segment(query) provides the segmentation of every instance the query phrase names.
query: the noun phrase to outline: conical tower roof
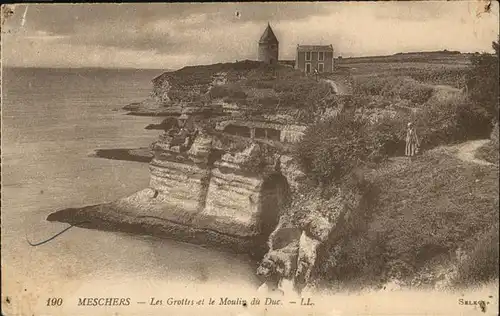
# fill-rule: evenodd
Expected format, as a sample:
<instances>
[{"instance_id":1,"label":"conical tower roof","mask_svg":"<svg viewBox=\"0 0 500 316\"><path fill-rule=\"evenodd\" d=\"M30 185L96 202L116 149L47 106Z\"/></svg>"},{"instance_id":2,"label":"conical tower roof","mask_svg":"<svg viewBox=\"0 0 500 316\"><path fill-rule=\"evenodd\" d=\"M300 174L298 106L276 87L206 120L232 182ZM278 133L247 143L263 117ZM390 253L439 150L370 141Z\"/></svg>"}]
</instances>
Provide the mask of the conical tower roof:
<instances>
[{"instance_id":1,"label":"conical tower roof","mask_svg":"<svg viewBox=\"0 0 500 316\"><path fill-rule=\"evenodd\" d=\"M279 43L277 38L274 33L269 23L268 24L266 28L259 41L259 43Z\"/></svg>"}]
</instances>

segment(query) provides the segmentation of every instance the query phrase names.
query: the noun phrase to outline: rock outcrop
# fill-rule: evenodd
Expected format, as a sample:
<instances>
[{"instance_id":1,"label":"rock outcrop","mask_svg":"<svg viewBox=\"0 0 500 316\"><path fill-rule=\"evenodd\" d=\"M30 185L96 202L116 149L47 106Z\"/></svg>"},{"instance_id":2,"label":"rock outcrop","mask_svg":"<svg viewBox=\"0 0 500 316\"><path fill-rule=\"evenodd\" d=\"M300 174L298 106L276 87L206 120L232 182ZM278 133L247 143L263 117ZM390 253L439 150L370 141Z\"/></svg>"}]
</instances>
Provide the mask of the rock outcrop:
<instances>
[{"instance_id":1,"label":"rock outcrop","mask_svg":"<svg viewBox=\"0 0 500 316\"><path fill-rule=\"evenodd\" d=\"M189 118L160 135L159 140L152 145L154 154L150 164L150 180L149 187L126 197L110 203L78 209L64 210L50 215L48 219L78 224L82 221L91 220L81 226L91 227L93 226L122 227L126 222L135 232L161 234L159 235L197 243L215 243L239 252L249 252L262 255L265 250L267 238L278 222L278 219L288 200L288 184L286 178L280 173L279 155L269 148L269 144L249 139L243 140L208 132L207 128L198 124ZM222 141L221 137L229 138ZM239 142L239 146L233 146Z\"/></svg>"},{"instance_id":2,"label":"rock outcrop","mask_svg":"<svg viewBox=\"0 0 500 316\"><path fill-rule=\"evenodd\" d=\"M340 188L327 199L319 190L304 195L294 194L294 200L285 215L281 217L276 229L271 233L269 240L269 251L264 257L257 270L258 274L266 277L276 283L283 279L292 279L296 290L299 292L319 278L323 272L321 268L325 260L334 261L331 249L341 248L342 240L356 224L366 207L364 195L355 188Z\"/></svg>"}]
</instances>

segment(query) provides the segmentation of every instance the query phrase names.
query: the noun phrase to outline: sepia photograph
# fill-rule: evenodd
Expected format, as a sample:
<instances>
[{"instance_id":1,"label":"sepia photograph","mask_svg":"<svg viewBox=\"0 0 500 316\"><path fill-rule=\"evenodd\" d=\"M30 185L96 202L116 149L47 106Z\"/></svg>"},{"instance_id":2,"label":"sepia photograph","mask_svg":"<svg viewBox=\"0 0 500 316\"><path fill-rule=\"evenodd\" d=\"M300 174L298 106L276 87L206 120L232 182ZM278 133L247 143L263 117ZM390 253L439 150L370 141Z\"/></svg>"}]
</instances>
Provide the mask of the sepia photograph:
<instances>
[{"instance_id":1,"label":"sepia photograph","mask_svg":"<svg viewBox=\"0 0 500 316\"><path fill-rule=\"evenodd\" d=\"M113 3L14 3L1 5L1 316L70 315L165 315L270 316L279 315L344 316L371 315L499 315L499 3L495 1L461 1Z\"/></svg>"}]
</instances>

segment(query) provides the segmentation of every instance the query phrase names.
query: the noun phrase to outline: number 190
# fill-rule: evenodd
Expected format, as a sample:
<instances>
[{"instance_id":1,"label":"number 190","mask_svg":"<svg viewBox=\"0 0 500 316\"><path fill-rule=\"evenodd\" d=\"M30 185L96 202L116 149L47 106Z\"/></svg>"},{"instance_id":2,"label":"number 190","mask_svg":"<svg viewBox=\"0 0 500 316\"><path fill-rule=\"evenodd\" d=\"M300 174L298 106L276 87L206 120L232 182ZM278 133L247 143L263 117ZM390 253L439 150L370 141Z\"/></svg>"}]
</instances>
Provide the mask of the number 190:
<instances>
[{"instance_id":1,"label":"number 190","mask_svg":"<svg viewBox=\"0 0 500 316\"><path fill-rule=\"evenodd\" d=\"M47 301L47 306L61 306L63 302L63 299L61 298L49 298Z\"/></svg>"}]
</instances>

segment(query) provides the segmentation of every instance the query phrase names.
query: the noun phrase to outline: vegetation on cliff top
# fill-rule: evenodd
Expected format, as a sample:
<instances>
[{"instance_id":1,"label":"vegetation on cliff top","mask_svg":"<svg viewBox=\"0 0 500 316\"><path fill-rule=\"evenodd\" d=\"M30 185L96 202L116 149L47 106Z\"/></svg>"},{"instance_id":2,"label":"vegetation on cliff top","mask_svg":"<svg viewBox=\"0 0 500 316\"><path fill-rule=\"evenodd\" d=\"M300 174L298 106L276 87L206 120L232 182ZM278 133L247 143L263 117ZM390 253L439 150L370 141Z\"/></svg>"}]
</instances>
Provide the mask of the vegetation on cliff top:
<instances>
[{"instance_id":1,"label":"vegetation on cliff top","mask_svg":"<svg viewBox=\"0 0 500 316\"><path fill-rule=\"evenodd\" d=\"M236 106L241 112L262 113L285 113L293 116L297 122L311 123L318 109L337 105L333 99L332 87L317 80L312 76L305 76L302 72L285 65L267 65L261 62L249 61L242 62L186 67L173 72L167 72L153 80L153 95L162 105L167 107L174 104L185 103L211 104L215 101L221 101ZM349 77L348 73L339 74L323 74L327 77L334 76Z\"/></svg>"},{"instance_id":2,"label":"vegetation on cliff top","mask_svg":"<svg viewBox=\"0 0 500 316\"><path fill-rule=\"evenodd\" d=\"M371 202L356 230L351 230L340 240L341 250L330 248L321 262L321 274L331 281L348 285L378 285L393 277L409 285L429 285L444 275L430 275L433 263L442 262L449 266L453 264L458 272L455 282L481 282L499 276L492 267L497 267L498 249L489 245L499 237L492 228L492 223L498 223L498 166L482 166L462 162L445 150L437 149L426 152L412 161L402 157L383 161L377 165L373 162L374 153L381 154L380 147L375 146L375 140L387 137L378 125L371 125L351 120L345 116L341 116L330 122L323 122L310 129L297 149L295 153L310 181L304 182L301 189L302 195L315 191L317 186L324 187L323 192L328 192L338 186L345 187L345 182L354 172L358 175L356 184L367 183L371 191L361 190L360 194L371 194ZM470 256L461 262L455 253L460 248ZM389 128L391 141L398 140ZM382 156L386 158L392 155L385 149ZM359 191L359 185L350 190ZM339 137L331 136L335 131ZM473 262L484 262L474 266Z\"/></svg>"},{"instance_id":3,"label":"vegetation on cliff top","mask_svg":"<svg viewBox=\"0 0 500 316\"><path fill-rule=\"evenodd\" d=\"M336 247L328 248L321 264L322 275L332 282L361 285L378 284L394 278L408 285L434 285L436 280L454 275L452 282L456 285L480 283L498 277L498 231L493 225L498 222L498 165L484 166L462 162L445 149L430 149L470 139L487 138L492 128L491 120L498 122L498 88L498 56L485 54L473 56L472 68L465 74L470 82L484 76L487 91L479 92L470 91L470 95L458 94L450 98L432 98L426 87L412 80L397 83L392 79L385 78L376 83L368 82L366 86L358 87L364 95L379 94L386 97L408 97L412 103L421 103L422 108L410 119L415 122L425 152L411 161L402 157L406 124L409 119L397 113L374 122L347 113L312 125L296 148L294 154L310 182L303 184L302 192L313 191L318 184L327 192L339 185L356 170L370 185L378 190L372 206L357 230L351 231L342 238L340 250ZM441 264L445 272L434 271ZM485 87L468 84L476 90ZM465 256L456 255L461 251L466 252Z\"/></svg>"}]
</instances>

